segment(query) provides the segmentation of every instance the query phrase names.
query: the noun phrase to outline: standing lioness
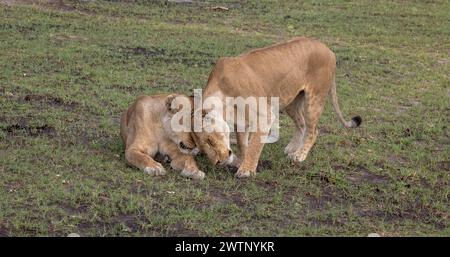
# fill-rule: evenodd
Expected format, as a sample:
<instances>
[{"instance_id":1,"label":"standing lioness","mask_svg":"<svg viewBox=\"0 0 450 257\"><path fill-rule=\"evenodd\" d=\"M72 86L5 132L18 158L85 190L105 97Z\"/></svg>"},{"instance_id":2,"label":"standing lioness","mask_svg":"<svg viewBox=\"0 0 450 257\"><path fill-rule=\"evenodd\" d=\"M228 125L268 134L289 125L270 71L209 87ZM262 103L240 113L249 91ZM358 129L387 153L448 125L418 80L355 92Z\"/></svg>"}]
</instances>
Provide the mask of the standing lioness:
<instances>
[{"instance_id":1,"label":"standing lioness","mask_svg":"<svg viewBox=\"0 0 450 257\"><path fill-rule=\"evenodd\" d=\"M285 150L291 160L298 162L305 160L316 139L318 133L316 127L323 109L327 96L331 95L333 107L343 125L348 128L360 126L361 119L358 115L350 121L346 121L343 117L337 102L335 78L336 68L336 59L334 53L321 42L306 38L296 38L287 42L247 52L236 57L222 58L218 61L210 75L206 88L203 93L203 100L213 96L225 105L226 99L240 97L244 98L253 97L278 97L281 111L285 111L294 120L297 130ZM247 132L237 132L237 139L240 161L236 163L239 167L236 177L247 177L255 174L257 165L263 146L262 138L267 135L269 131L258 130L251 133ZM251 112L260 114L260 110L250 110ZM223 117L214 117L218 119Z\"/></svg>"},{"instance_id":2,"label":"standing lioness","mask_svg":"<svg viewBox=\"0 0 450 257\"><path fill-rule=\"evenodd\" d=\"M125 157L128 163L138 168L151 175L158 176L166 174L164 167L152 158L158 153L166 155L171 159L171 167L176 170L181 170L181 175L195 179L203 179L205 175L197 166L196 162L191 154L196 154L198 151L197 147L191 136L190 129L189 132L177 132L172 129L171 124L171 119L180 109L172 109L172 101L177 97L187 97L189 102L193 101L188 97L176 94L160 94L162 95L144 96L140 96L135 101L122 116L121 121L121 136L126 147L125 153Z\"/></svg>"}]
</instances>

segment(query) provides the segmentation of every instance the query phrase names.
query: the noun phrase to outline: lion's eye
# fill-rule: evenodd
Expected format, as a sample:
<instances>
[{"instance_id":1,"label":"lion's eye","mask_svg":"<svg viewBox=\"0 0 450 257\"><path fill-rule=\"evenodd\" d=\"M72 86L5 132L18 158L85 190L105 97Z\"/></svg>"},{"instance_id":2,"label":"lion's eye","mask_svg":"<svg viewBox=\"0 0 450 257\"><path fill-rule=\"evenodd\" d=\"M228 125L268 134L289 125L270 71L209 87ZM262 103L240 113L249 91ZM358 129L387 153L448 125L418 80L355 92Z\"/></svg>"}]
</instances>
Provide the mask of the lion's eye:
<instances>
[{"instance_id":1,"label":"lion's eye","mask_svg":"<svg viewBox=\"0 0 450 257\"><path fill-rule=\"evenodd\" d=\"M182 142L179 143L181 144L179 144L182 149L190 150L193 149L187 146Z\"/></svg>"},{"instance_id":2,"label":"lion's eye","mask_svg":"<svg viewBox=\"0 0 450 257\"><path fill-rule=\"evenodd\" d=\"M215 145L215 144L211 139L207 139L207 144L211 146L212 147L216 146Z\"/></svg>"}]
</instances>

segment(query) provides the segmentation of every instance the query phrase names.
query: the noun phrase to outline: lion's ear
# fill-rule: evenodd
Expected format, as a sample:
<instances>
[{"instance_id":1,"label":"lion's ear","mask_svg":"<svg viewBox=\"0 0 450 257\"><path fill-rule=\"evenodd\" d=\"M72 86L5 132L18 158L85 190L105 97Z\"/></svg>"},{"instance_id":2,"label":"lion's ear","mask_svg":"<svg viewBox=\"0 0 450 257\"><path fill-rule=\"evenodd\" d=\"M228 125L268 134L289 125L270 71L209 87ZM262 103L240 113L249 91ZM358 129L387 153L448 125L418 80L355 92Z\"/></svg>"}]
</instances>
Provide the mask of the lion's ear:
<instances>
[{"instance_id":1,"label":"lion's ear","mask_svg":"<svg viewBox=\"0 0 450 257\"><path fill-rule=\"evenodd\" d=\"M166 100L165 104L167 109L169 113L174 114L178 112L180 108L179 107L174 107L172 104L173 100L180 95L176 94L170 94L166 99Z\"/></svg>"}]
</instances>

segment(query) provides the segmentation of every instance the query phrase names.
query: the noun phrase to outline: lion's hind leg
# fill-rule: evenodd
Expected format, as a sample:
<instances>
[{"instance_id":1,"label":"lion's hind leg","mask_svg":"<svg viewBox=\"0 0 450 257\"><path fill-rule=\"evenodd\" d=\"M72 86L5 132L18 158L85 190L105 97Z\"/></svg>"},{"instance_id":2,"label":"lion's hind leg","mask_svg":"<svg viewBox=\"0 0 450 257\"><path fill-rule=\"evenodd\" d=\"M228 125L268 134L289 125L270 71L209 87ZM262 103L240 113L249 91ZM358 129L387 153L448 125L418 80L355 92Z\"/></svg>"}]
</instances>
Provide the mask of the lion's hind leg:
<instances>
[{"instance_id":1,"label":"lion's hind leg","mask_svg":"<svg viewBox=\"0 0 450 257\"><path fill-rule=\"evenodd\" d=\"M315 94L311 92L306 92L305 97L305 103L302 108L304 114L305 128L306 128L305 132L302 146L295 151L289 154L290 159L297 163L305 160L310 150L314 144L316 140L318 134L317 127L318 122L324 108L326 98L326 94L319 92L319 94Z\"/></svg>"},{"instance_id":2,"label":"lion's hind leg","mask_svg":"<svg viewBox=\"0 0 450 257\"><path fill-rule=\"evenodd\" d=\"M287 106L285 110L287 114L291 117L294 122L296 128L293 136L289 143L285 148L284 152L287 154L292 154L297 150L302 147L304 137L306 128L306 124L304 116L304 104L305 98L303 90L297 96L292 103Z\"/></svg>"}]
</instances>

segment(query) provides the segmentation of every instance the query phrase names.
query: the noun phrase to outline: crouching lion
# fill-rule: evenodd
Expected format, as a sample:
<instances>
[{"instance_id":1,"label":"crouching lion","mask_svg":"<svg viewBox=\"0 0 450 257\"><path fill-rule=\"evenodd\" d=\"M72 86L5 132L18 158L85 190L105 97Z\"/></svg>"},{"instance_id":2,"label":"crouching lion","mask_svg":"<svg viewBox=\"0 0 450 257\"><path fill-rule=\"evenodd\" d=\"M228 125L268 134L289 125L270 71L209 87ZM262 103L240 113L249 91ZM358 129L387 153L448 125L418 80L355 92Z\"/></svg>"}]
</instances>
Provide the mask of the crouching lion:
<instances>
[{"instance_id":1,"label":"crouching lion","mask_svg":"<svg viewBox=\"0 0 450 257\"><path fill-rule=\"evenodd\" d=\"M172 129L171 122L172 117L180 110L172 108L172 101L177 97L184 97L191 101L193 100L188 97L177 94L159 94L161 95L143 96L139 96L131 106L122 114L121 123L121 136L126 148L125 151L125 158L129 164L142 170L149 175L157 176L161 176L166 174L164 167L158 162L153 159L157 153L168 156L171 161L171 167L175 170L180 170L182 175L194 179L203 179L206 175L198 167L193 157L199 151L195 142L192 138L191 132L176 132Z\"/></svg>"}]
</instances>

